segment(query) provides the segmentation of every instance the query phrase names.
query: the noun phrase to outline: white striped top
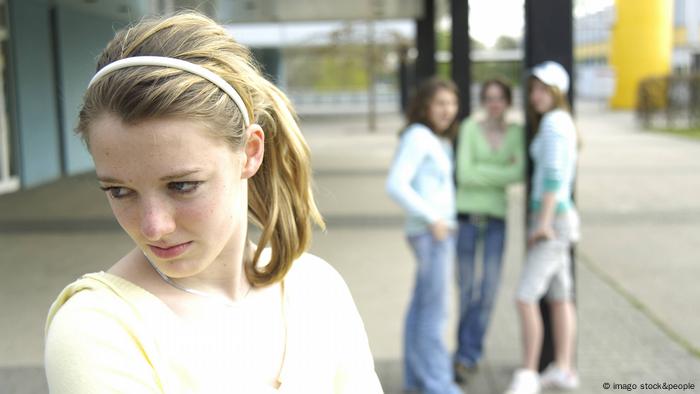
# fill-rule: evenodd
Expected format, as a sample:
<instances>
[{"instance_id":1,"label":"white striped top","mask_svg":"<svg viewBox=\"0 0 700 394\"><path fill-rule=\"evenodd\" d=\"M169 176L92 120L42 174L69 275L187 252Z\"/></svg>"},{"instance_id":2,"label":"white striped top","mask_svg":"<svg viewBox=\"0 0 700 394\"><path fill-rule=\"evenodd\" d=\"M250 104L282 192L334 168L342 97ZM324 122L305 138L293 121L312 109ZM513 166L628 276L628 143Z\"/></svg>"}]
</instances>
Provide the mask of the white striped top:
<instances>
[{"instance_id":1,"label":"white striped top","mask_svg":"<svg viewBox=\"0 0 700 394\"><path fill-rule=\"evenodd\" d=\"M540 123L538 131L530 146L530 154L534 163L534 170L532 180L532 190L530 198L530 206L533 211L538 211L541 204L542 196L545 192L556 192L557 213L565 212L573 206L572 193L575 175L577 158L577 142L576 129L571 115L566 110L556 109L545 114Z\"/></svg>"}]
</instances>

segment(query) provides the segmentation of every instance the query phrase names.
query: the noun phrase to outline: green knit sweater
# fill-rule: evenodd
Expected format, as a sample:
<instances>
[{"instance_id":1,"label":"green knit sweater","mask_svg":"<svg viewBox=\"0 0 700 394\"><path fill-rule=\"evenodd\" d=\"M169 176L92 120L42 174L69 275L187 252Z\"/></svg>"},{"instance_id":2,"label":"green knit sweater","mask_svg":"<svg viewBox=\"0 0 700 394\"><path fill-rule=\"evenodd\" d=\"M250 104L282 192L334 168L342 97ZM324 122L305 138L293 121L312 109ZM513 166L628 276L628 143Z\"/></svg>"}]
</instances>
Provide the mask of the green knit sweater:
<instances>
[{"instance_id":1,"label":"green knit sweater","mask_svg":"<svg viewBox=\"0 0 700 394\"><path fill-rule=\"evenodd\" d=\"M458 213L479 214L505 218L507 210L506 188L509 184L523 180L524 174L524 156L525 150L523 129L517 124L508 124L505 136L500 147L495 151L486 139L485 133L478 122L472 119L467 119L461 125L458 139L456 168L457 182L456 204Z\"/></svg>"}]
</instances>

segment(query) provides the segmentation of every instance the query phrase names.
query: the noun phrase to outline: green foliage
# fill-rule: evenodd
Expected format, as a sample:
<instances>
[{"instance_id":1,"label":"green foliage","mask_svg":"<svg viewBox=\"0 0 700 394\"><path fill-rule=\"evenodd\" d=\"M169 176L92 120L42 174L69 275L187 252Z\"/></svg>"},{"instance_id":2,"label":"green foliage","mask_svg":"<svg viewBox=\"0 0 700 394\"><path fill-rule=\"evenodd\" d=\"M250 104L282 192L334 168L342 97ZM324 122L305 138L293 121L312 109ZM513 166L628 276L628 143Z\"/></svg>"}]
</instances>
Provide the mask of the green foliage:
<instances>
[{"instance_id":1,"label":"green foliage","mask_svg":"<svg viewBox=\"0 0 700 394\"><path fill-rule=\"evenodd\" d=\"M516 49L520 47L520 45L519 41L515 38L507 36L500 36L497 40L493 47L496 49Z\"/></svg>"},{"instance_id":2,"label":"green foliage","mask_svg":"<svg viewBox=\"0 0 700 394\"><path fill-rule=\"evenodd\" d=\"M446 31L437 31L436 34L436 50L440 51L443 50L450 50L451 44L451 36L450 32Z\"/></svg>"},{"instance_id":3,"label":"green foliage","mask_svg":"<svg viewBox=\"0 0 700 394\"><path fill-rule=\"evenodd\" d=\"M471 69L473 82L479 83L492 78L497 77L504 78L515 85L519 85L522 73L522 61L510 61L500 62L490 61L488 62L472 62ZM500 36L494 47L498 49L517 49L519 46L519 41L515 38L504 36ZM449 51L451 48L451 36L450 32L437 32L437 50L442 50ZM451 63L440 62L437 66L437 72L439 76L446 78L451 78ZM486 49L485 44L471 38L471 51Z\"/></svg>"},{"instance_id":4,"label":"green foliage","mask_svg":"<svg viewBox=\"0 0 700 394\"><path fill-rule=\"evenodd\" d=\"M326 47L314 48L290 48L285 50L284 57L289 88L301 90L334 91L359 91L366 90L368 86L368 50L366 46L358 44L344 44ZM375 48L377 56L374 57L375 80L394 84L396 80L396 70L388 69L379 55L393 50L393 48L379 46Z\"/></svg>"},{"instance_id":5,"label":"green foliage","mask_svg":"<svg viewBox=\"0 0 700 394\"><path fill-rule=\"evenodd\" d=\"M492 78L497 77L502 78L516 86L521 83L522 65L521 61L511 61L509 62L472 62L471 66L472 82L476 83L480 83ZM437 66L437 71L438 75L444 78L451 78L451 64L447 62L440 62Z\"/></svg>"},{"instance_id":6,"label":"green foliage","mask_svg":"<svg viewBox=\"0 0 700 394\"><path fill-rule=\"evenodd\" d=\"M318 73L313 85L314 90L321 91L356 90L366 90L368 85L367 64L367 54L365 48L355 46L346 48L343 51L333 50L327 52L318 59Z\"/></svg>"},{"instance_id":7,"label":"green foliage","mask_svg":"<svg viewBox=\"0 0 700 394\"><path fill-rule=\"evenodd\" d=\"M496 77L504 78L513 85L519 85L522 74L522 61L513 61L495 62L491 61L489 62L476 62L472 63L472 76L473 82L481 82Z\"/></svg>"},{"instance_id":8,"label":"green foliage","mask_svg":"<svg viewBox=\"0 0 700 394\"><path fill-rule=\"evenodd\" d=\"M451 79L451 63L447 62L438 62L437 67L437 75L445 79Z\"/></svg>"},{"instance_id":9,"label":"green foliage","mask_svg":"<svg viewBox=\"0 0 700 394\"><path fill-rule=\"evenodd\" d=\"M451 51L451 32L447 31L438 31L436 34L436 50L441 51ZM470 37L470 44L471 50L485 49L486 48L484 44Z\"/></svg>"},{"instance_id":10,"label":"green foliage","mask_svg":"<svg viewBox=\"0 0 700 394\"><path fill-rule=\"evenodd\" d=\"M663 132L684 137L694 139L700 140L700 128L664 128L662 129L650 129L653 131L659 132Z\"/></svg>"},{"instance_id":11,"label":"green foliage","mask_svg":"<svg viewBox=\"0 0 700 394\"><path fill-rule=\"evenodd\" d=\"M349 37L348 31L342 30L334 38L335 45L323 47L307 47L285 48L282 55L289 88L299 90L336 91L359 91L366 90L368 86L368 50L365 45L354 43ZM521 82L522 70L520 61L508 62L473 62L471 68L473 82L479 83L494 77L502 77L516 85ZM397 49L393 46L380 46L375 47L374 66L376 81L396 85L398 76L397 69L388 67L382 56ZM436 50L441 51L451 51L451 33L439 30L436 34ZM504 49L518 48L518 40L508 37L500 37L496 44L497 48ZM437 66L437 74L445 78L451 78L451 64L439 62ZM471 50L485 49L485 45L471 38Z\"/></svg>"}]
</instances>

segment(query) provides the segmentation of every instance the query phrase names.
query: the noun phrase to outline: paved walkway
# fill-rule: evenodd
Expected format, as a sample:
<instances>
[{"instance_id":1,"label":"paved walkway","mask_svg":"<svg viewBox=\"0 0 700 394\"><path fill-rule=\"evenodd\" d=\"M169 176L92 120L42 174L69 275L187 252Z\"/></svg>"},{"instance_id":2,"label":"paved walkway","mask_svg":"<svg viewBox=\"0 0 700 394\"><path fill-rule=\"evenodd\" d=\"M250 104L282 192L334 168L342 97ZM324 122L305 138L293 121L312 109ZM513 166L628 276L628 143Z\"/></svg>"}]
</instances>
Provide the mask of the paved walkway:
<instances>
[{"instance_id":1,"label":"paved walkway","mask_svg":"<svg viewBox=\"0 0 700 394\"><path fill-rule=\"evenodd\" d=\"M700 148L698 142L638 131L630 114L601 111L600 107L580 104L578 122L585 140L580 167L578 198L584 225L577 269L579 331L578 362L583 383L579 393L601 393L605 383L693 383L697 388L685 392L700 392L700 314L697 306L700 299L700 256L697 250L700 240ZM314 156L317 198L328 223L328 232L317 234L311 250L336 266L349 284L366 325L382 382L387 393L401 393L401 345L403 315L411 288L414 265L402 235L402 212L384 195L384 179L396 142L396 132L401 125L398 117L383 115L379 120L379 133L369 134L363 118L315 118L302 121ZM104 269L131 246L128 238L120 232L97 185L89 175L74 177L28 191L0 197L0 312L0 393L41 393L46 391L42 368L42 344L43 324L48 305L62 287L83 272ZM510 192L509 236L502 287L487 342L486 360L467 388L469 393L499 393L504 390L520 358L519 331L512 300L523 252L522 215L523 187L514 187ZM447 334L453 347L454 329Z\"/></svg>"}]
</instances>

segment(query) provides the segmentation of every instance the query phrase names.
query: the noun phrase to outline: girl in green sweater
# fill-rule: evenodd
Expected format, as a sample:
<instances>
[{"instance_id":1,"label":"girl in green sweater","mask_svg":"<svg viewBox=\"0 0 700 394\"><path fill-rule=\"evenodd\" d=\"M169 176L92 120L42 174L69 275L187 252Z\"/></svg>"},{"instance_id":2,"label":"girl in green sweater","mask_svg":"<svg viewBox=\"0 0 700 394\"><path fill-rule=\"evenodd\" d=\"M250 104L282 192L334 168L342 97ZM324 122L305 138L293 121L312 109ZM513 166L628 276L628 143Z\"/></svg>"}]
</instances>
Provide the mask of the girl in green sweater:
<instances>
[{"instance_id":1,"label":"girl in green sweater","mask_svg":"<svg viewBox=\"0 0 700 394\"><path fill-rule=\"evenodd\" d=\"M505 239L505 220L507 209L506 187L510 184L521 180L524 172L524 140L521 125L506 122L505 114L512 101L511 86L500 80L495 79L484 82L479 96L487 116L482 120L468 119L461 125L458 142L456 167L457 183L456 203L459 225L457 247L460 299L460 316L458 334L458 347L455 357L455 375L458 381L464 382L469 371L476 368L482 355L483 343L500 278L501 265ZM476 250L479 243L483 252L481 278L475 278Z\"/></svg>"}]
</instances>

